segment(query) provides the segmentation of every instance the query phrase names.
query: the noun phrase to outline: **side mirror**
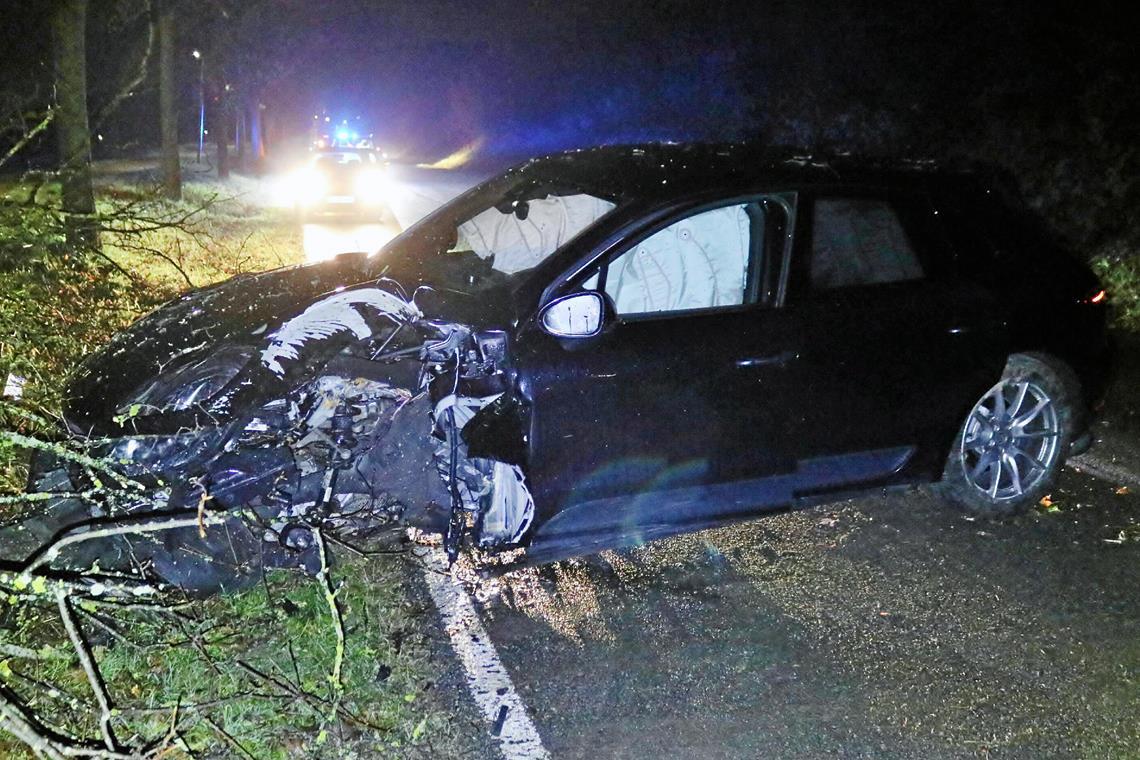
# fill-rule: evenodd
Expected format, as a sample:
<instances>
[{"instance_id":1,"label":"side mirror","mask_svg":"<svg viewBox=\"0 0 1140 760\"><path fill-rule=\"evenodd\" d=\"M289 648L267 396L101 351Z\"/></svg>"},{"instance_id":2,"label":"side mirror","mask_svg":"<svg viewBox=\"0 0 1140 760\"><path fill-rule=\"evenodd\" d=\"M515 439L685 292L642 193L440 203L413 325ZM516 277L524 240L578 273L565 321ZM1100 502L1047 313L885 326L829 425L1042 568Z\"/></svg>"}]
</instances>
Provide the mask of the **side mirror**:
<instances>
[{"instance_id":1,"label":"side mirror","mask_svg":"<svg viewBox=\"0 0 1140 760\"><path fill-rule=\"evenodd\" d=\"M560 297L549 304L542 310L540 320L543 330L556 337L569 338L584 338L598 335L602 330L606 309L605 296L595 291L584 291Z\"/></svg>"}]
</instances>

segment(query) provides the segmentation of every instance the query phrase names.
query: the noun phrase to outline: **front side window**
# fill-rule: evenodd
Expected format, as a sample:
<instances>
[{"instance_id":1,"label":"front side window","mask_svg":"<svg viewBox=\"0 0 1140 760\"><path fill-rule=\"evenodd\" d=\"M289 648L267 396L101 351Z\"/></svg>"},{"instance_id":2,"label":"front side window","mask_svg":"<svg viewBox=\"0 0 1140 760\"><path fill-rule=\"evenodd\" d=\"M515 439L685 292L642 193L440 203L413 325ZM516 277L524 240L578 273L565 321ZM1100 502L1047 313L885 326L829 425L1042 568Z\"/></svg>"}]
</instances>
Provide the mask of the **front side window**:
<instances>
[{"instance_id":1,"label":"front side window","mask_svg":"<svg viewBox=\"0 0 1140 760\"><path fill-rule=\"evenodd\" d=\"M699 211L660 229L610 260L582 284L586 289L602 289L612 300L618 315L648 315L736 306L757 301L767 296L771 278L768 270L777 267L787 221L786 207L773 197Z\"/></svg>"},{"instance_id":2,"label":"front side window","mask_svg":"<svg viewBox=\"0 0 1140 760\"><path fill-rule=\"evenodd\" d=\"M605 288L620 314L678 311L743 304L750 245L750 224L745 205L735 205L703 212L687 218L657 232L610 263Z\"/></svg>"},{"instance_id":3,"label":"front side window","mask_svg":"<svg viewBox=\"0 0 1140 760\"><path fill-rule=\"evenodd\" d=\"M906 281L920 279L924 276L922 266L894 208L885 200L862 198L819 198L814 204L810 261L810 285L812 290L827 290L854 286Z\"/></svg>"}]
</instances>

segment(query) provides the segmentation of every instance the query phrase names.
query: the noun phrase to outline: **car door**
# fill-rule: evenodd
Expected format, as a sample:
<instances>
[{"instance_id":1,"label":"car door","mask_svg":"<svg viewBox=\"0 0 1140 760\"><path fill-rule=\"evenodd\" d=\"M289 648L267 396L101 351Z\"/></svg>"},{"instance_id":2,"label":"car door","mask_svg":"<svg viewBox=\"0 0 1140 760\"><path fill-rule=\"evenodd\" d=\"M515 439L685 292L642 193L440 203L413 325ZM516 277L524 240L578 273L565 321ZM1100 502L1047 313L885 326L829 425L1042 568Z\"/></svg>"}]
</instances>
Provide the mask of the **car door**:
<instances>
[{"instance_id":1,"label":"car door","mask_svg":"<svg viewBox=\"0 0 1140 760\"><path fill-rule=\"evenodd\" d=\"M538 508L537 524L563 509L586 503L620 511L619 499L635 494L656 494L792 472L796 462L789 452L787 408L797 394L791 371L802 337L776 306L794 212L794 196L766 195L687 210L659 222L628 243L599 252L599 265L564 290L595 289L605 292L617 314L602 335L588 339L556 338L534 327L518 343L519 386L531 404L529 480ZM636 512L623 513L622 520L670 522L700 517L669 512L665 501L649 497ZM705 503L695 509L705 517L715 506Z\"/></svg>"},{"instance_id":2,"label":"car door","mask_svg":"<svg viewBox=\"0 0 1140 760\"><path fill-rule=\"evenodd\" d=\"M795 254L784 312L802 328L804 342L799 364L802 394L793 437L796 458L802 462L843 458L850 470L847 484L890 477L883 466L894 466L897 480L940 474L949 444L978 388L1000 372L1002 337L971 329L979 320L978 292L953 279L932 220L933 211L921 195L870 191L835 190L804 194L801 204L801 242ZM837 487L831 483L801 485L800 493Z\"/></svg>"}]
</instances>

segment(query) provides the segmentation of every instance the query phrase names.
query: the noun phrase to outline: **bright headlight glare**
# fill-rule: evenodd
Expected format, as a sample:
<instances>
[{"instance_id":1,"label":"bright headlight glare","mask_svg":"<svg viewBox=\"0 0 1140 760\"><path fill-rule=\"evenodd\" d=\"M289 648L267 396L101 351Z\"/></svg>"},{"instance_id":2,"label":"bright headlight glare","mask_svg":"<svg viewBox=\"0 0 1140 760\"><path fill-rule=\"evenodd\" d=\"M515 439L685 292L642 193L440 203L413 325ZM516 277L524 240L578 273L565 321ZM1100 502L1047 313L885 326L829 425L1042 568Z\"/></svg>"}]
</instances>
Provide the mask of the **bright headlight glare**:
<instances>
[{"instance_id":1,"label":"bright headlight glare","mask_svg":"<svg viewBox=\"0 0 1140 760\"><path fill-rule=\"evenodd\" d=\"M285 195L295 204L306 206L314 205L322 201L326 194L328 187L326 178L318 171L311 167L306 167L295 172L287 177L285 181Z\"/></svg>"},{"instance_id":2,"label":"bright headlight glare","mask_svg":"<svg viewBox=\"0 0 1140 760\"><path fill-rule=\"evenodd\" d=\"M375 204L385 202L388 190L388 182L384 172L374 169L361 172L357 178L355 185L356 195L365 203Z\"/></svg>"}]
</instances>

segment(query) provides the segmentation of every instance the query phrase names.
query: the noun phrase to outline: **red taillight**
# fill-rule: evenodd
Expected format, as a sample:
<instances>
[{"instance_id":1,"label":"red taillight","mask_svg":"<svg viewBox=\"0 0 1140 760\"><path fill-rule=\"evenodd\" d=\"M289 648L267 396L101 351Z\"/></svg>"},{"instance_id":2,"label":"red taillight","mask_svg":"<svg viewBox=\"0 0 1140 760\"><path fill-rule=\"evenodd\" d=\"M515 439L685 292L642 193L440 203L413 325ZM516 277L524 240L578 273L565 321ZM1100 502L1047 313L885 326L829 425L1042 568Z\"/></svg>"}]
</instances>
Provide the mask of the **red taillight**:
<instances>
[{"instance_id":1,"label":"red taillight","mask_svg":"<svg viewBox=\"0 0 1140 760\"><path fill-rule=\"evenodd\" d=\"M1085 303L1094 304L1099 304L1106 300L1107 295L1106 290L1102 289L1085 299Z\"/></svg>"}]
</instances>

